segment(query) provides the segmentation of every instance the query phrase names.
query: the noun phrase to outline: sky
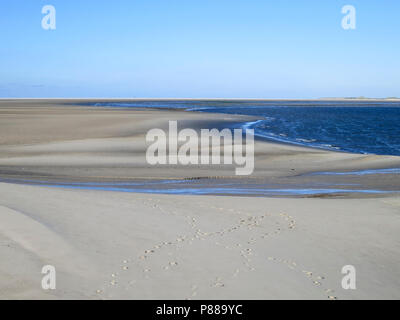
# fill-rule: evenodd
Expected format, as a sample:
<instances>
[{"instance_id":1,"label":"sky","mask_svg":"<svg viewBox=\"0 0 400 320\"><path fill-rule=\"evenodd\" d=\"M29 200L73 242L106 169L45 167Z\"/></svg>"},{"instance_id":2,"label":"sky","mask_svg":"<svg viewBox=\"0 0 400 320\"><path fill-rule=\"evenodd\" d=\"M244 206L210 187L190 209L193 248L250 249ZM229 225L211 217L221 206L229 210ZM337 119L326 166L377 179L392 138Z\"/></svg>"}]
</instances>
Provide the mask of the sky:
<instances>
[{"instance_id":1,"label":"sky","mask_svg":"<svg viewBox=\"0 0 400 320\"><path fill-rule=\"evenodd\" d=\"M73 97L158 98L310 98L336 97L400 97L400 0L207 0L117 0L111 1L89 0L0 0L0 98L49 97L69 98ZM341 11L344 5L353 5L356 10L356 29L343 30L341 22L344 15ZM43 5L53 5L56 10L56 30L42 29Z\"/></svg>"}]
</instances>

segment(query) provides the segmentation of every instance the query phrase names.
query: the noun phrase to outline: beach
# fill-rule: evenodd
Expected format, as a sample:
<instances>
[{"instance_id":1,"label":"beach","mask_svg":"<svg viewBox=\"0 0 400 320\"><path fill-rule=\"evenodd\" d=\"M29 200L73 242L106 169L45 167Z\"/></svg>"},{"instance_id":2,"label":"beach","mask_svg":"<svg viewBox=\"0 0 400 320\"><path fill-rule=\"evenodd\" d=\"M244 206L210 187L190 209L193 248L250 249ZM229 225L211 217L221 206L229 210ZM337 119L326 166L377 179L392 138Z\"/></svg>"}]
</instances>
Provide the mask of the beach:
<instances>
[{"instance_id":1,"label":"beach","mask_svg":"<svg viewBox=\"0 0 400 320\"><path fill-rule=\"evenodd\" d=\"M182 128L219 128L258 120L251 116L154 109L96 107L84 105L89 100L0 100L0 299L329 299L400 299L400 243L398 233L400 225L400 183L397 173L337 175L319 174L329 172L353 172L400 168L400 157L392 156L338 152L257 139L255 143L255 162L253 175L236 177L234 165L149 165L146 160L146 133L153 128L167 129L169 120L176 120ZM205 194L161 194L166 182L179 181L184 191L185 182L198 191L206 190ZM43 290L41 269L45 265L53 265L57 271L57 290ZM342 268L351 264L357 269L357 289L342 289ZM224 184L232 184L236 194L232 195L229 189L218 194L212 191ZM108 187L119 183L133 184L135 192ZM256 194L261 187L272 191L274 196ZM102 188L85 187L89 183Z\"/></svg>"}]
</instances>

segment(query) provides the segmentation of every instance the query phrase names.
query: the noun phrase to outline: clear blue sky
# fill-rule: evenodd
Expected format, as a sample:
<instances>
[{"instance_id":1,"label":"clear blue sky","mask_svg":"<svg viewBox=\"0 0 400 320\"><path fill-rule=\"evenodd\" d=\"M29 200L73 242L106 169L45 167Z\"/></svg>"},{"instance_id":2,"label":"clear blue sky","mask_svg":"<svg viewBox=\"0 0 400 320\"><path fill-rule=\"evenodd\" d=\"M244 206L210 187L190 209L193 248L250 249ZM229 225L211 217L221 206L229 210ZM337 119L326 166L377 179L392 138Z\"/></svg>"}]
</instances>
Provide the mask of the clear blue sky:
<instances>
[{"instance_id":1,"label":"clear blue sky","mask_svg":"<svg viewBox=\"0 0 400 320\"><path fill-rule=\"evenodd\" d=\"M0 97L237 97L260 98L309 98L347 96L362 96L377 97L400 96L400 1L396 0L198 0L131 0L127 1L73 0L0 0ZM357 30L341 29L342 5L353 4L357 11ZM51 3L56 9L56 30L46 31L41 28L42 6Z\"/></svg>"}]
</instances>

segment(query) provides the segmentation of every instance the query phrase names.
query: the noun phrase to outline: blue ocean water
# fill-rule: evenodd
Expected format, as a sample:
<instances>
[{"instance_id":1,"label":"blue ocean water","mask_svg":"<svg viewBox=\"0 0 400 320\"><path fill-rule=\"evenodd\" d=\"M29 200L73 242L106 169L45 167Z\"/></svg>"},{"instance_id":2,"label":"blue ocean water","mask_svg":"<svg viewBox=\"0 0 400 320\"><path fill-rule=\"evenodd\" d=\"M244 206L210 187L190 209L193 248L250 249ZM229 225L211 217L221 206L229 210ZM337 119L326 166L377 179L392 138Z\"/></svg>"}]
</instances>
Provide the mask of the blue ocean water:
<instances>
[{"instance_id":1,"label":"blue ocean water","mask_svg":"<svg viewBox=\"0 0 400 320\"><path fill-rule=\"evenodd\" d=\"M400 155L400 102L350 101L245 101L168 101L105 102L93 104L98 106L133 107L171 108L213 113L219 113L249 115L258 117L259 121L242 125L254 129L256 136L278 141L313 147L359 153L367 153L385 155Z\"/></svg>"}]
</instances>

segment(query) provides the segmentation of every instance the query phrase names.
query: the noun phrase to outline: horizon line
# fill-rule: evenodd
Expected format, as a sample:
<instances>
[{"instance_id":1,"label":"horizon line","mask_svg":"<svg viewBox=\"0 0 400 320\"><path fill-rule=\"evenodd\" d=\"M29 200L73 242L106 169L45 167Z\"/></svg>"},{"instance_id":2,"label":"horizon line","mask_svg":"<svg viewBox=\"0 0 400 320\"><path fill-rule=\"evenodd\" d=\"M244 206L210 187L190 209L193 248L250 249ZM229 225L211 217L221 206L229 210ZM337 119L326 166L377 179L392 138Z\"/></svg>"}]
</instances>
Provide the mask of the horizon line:
<instances>
[{"instance_id":1,"label":"horizon line","mask_svg":"<svg viewBox=\"0 0 400 320\"><path fill-rule=\"evenodd\" d=\"M309 101L314 100L324 100L328 101L337 100L360 100L358 101L367 100L373 100L377 101L386 100L386 101L391 100L395 101L400 100L400 97L373 98L371 97L331 97L309 98L236 98L222 98L212 97L198 98L176 97L158 97L160 98L144 97L121 98L111 97L39 97L10 97L6 98L4 97L0 97L0 100L121 100L161 100L183 100L181 101L188 100L214 100L251 101L300 101L305 100Z\"/></svg>"}]
</instances>

